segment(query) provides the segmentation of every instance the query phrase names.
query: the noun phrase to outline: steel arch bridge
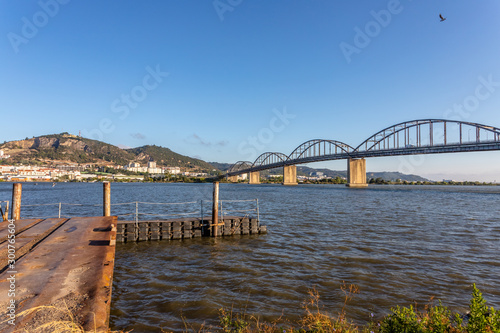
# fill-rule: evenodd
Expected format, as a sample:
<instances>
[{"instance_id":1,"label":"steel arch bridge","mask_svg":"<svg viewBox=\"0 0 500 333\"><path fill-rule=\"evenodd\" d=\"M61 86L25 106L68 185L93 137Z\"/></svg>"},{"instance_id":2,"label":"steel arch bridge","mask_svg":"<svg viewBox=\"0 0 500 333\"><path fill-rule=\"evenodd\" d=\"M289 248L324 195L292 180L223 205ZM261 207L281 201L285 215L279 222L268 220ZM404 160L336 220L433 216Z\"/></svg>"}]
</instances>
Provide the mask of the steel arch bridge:
<instances>
[{"instance_id":1,"label":"steel arch bridge","mask_svg":"<svg viewBox=\"0 0 500 333\"><path fill-rule=\"evenodd\" d=\"M373 157L462 152L492 151L500 150L500 128L476 123L461 121L441 119L423 119L403 122L388 127L370 136L355 148L341 141L316 139L302 143L288 155L276 152L267 152L260 155L254 162L240 161L231 166L226 175L227 177L276 168L314 162L344 159L351 160Z\"/></svg>"}]
</instances>

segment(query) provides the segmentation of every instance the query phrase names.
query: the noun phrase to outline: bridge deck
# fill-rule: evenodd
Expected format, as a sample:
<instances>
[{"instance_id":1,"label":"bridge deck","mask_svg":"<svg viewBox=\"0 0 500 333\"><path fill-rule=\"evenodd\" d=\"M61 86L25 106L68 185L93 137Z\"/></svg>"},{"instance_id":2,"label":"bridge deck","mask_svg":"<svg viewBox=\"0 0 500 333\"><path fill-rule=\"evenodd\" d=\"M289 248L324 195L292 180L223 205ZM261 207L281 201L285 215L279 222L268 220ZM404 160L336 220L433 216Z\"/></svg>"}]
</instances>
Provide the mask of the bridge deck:
<instances>
[{"instance_id":1,"label":"bridge deck","mask_svg":"<svg viewBox=\"0 0 500 333\"><path fill-rule=\"evenodd\" d=\"M68 320L78 323L87 331L103 332L108 330L115 248L109 242L116 237L116 231L111 226L116 224L116 217L78 217L69 219L21 220L16 222L16 260L15 267L7 266L7 222L0 223L0 251L2 260L0 264L0 284L6 286L10 285L9 277L15 276L15 297L11 297L7 292L0 293L0 309L2 320L7 319L7 305L14 298L16 306L15 313L19 314L29 309L39 309L15 319L15 327L5 322L0 324L0 332L32 331L37 327L49 322ZM54 331L53 327L42 331Z\"/></svg>"}]
</instances>

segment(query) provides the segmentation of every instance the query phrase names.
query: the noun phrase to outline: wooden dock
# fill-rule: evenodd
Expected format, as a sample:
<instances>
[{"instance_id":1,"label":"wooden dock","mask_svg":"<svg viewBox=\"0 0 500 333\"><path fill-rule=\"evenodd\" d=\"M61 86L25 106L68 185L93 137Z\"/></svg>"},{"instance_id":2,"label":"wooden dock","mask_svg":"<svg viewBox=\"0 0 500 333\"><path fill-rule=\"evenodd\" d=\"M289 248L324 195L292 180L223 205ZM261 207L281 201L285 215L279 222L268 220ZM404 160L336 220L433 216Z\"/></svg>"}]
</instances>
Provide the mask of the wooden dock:
<instances>
[{"instance_id":1,"label":"wooden dock","mask_svg":"<svg viewBox=\"0 0 500 333\"><path fill-rule=\"evenodd\" d=\"M6 222L0 223L0 285L10 287L1 289L6 291L0 294L1 332L29 332L46 323L61 321L71 321L80 325L87 331L104 332L108 330L115 251L116 217L79 217L75 218L29 219L15 221L11 226ZM16 318L14 322L6 322L12 313L18 315L30 309L39 309ZM16 260L14 264L8 262L9 253L15 253ZM53 332L57 329L49 327L41 332ZM15 233L15 238L7 238L11 233ZM11 239L16 240L12 245ZM11 306L13 300L15 307Z\"/></svg>"},{"instance_id":2,"label":"wooden dock","mask_svg":"<svg viewBox=\"0 0 500 333\"><path fill-rule=\"evenodd\" d=\"M46 332L73 331L108 332L116 242L129 242L163 240L181 240L202 237L223 237L237 235L251 235L267 233L267 228L260 225L257 200L257 208L237 211L246 212L247 216L219 216L218 181L214 185L214 197L211 217L203 215L203 207L198 218L186 217L164 220L137 220L138 213L136 208L136 221L117 221L117 216L111 216L110 183L103 183L103 217L77 217L67 218L21 219L21 206L22 184L13 184L11 219L7 221L7 214L0 210L0 217L4 220L0 225L0 285L8 287L0 295L0 332ZM248 217L248 211L256 211L257 218ZM66 327L57 326L62 324Z\"/></svg>"},{"instance_id":3,"label":"wooden dock","mask_svg":"<svg viewBox=\"0 0 500 333\"><path fill-rule=\"evenodd\" d=\"M114 215L106 217L90 217L31 219L18 220L12 223L4 222L0 224L0 285L11 286L13 295L8 292L0 293L0 310L2 321L9 318L9 310L17 315L12 325L7 322L0 323L0 332L19 332L32 331L44 324L60 321L70 321L79 325L86 331L104 332L108 330L116 242L128 242L162 240L178 240L202 237L212 237L213 226L211 217L145 221L118 221ZM219 218L218 228L221 237L237 235L251 235L267 233L267 228L260 225L257 218L237 216L227 216ZM15 255L15 263L9 262L9 253ZM14 300L15 307L9 309L10 301ZM54 328L48 328L40 331L54 332ZM31 313L24 313L31 309L37 309ZM13 232L15 237L8 237Z\"/></svg>"}]
</instances>

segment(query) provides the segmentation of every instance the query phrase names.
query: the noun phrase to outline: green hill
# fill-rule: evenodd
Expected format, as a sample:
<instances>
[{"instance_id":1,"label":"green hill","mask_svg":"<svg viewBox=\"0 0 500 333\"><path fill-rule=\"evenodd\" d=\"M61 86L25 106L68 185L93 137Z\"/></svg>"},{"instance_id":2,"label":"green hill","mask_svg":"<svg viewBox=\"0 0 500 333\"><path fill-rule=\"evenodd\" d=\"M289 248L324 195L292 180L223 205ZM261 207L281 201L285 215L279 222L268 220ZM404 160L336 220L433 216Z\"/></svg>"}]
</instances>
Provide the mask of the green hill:
<instances>
[{"instance_id":1,"label":"green hill","mask_svg":"<svg viewBox=\"0 0 500 333\"><path fill-rule=\"evenodd\" d=\"M66 133L62 133L29 138L22 140L6 142L0 145L0 149L7 155L12 155L9 159L0 161L5 164L21 163L28 164L39 164L43 165L54 164L74 163L83 164L105 164L122 165L122 166L134 161L145 165L148 161L153 160L157 162L157 166L167 166L180 167L210 171L215 167L201 160L188 157L174 152L167 148L156 146L146 146L128 149L122 149L113 145L99 141L80 137Z\"/></svg>"},{"instance_id":2,"label":"green hill","mask_svg":"<svg viewBox=\"0 0 500 333\"><path fill-rule=\"evenodd\" d=\"M65 133L60 134L46 135L23 140L8 142L0 145L0 149L11 156L7 162L12 163L37 163L52 162L56 161L61 162L68 162L85 164L88 163L102 163L109 162L119 164L125 164L134 159L135 156L115 146L95 140L79 137Z\"/></svg>"}]
</instances>

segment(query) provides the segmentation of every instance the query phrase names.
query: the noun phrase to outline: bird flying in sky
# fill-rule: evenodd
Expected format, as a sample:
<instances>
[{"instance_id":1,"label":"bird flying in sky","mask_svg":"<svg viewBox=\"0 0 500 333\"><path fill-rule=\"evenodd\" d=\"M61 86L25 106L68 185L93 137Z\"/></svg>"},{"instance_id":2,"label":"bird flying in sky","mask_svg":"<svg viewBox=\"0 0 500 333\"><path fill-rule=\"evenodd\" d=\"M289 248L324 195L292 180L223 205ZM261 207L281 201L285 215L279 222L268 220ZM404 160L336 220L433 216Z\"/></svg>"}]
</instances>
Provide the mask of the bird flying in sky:
<instances>
[{"instance_id":1,"label":"bird flying in sky","mask_svg":"<svg viewBox=\"0 0 500 333\"><path fill-rule=\"evenodd\" d=\"M442 22L446 20L446 18L445 18L440 14L439 13L440 20L441 18L440 22Z\"/></svg>"}]
</instances>

